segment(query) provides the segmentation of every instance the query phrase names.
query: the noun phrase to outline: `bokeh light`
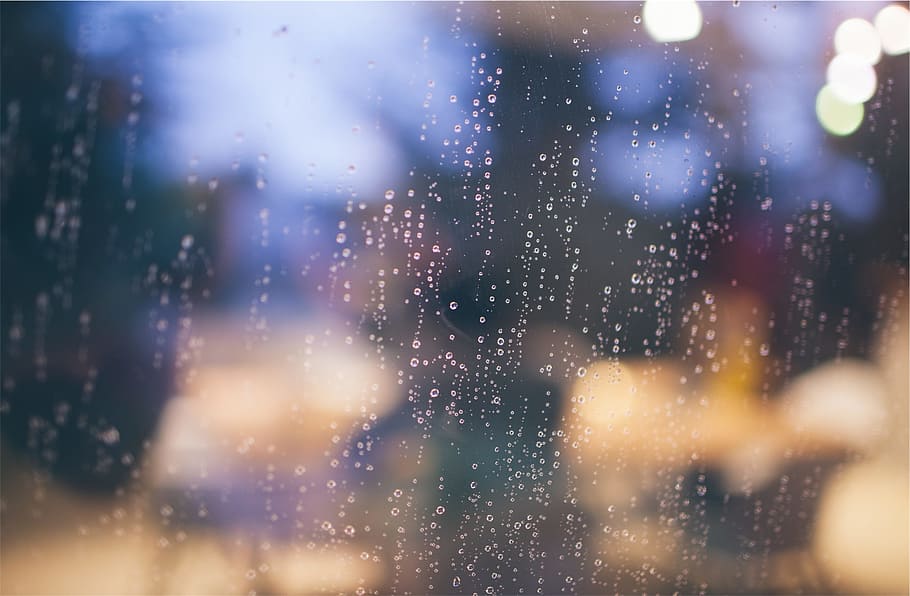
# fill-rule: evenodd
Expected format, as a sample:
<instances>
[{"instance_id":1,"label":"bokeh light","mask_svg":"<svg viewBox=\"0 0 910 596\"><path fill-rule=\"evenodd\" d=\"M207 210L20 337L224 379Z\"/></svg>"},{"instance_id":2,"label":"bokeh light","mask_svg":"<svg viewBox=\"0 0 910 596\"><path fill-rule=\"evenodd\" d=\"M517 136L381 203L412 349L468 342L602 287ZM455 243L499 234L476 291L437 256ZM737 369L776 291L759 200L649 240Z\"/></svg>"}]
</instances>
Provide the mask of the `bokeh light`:
<instances>
[{"instance_id":1,"label":"bokeh light","mask_svg":"<svg viewBox=\"0 0 910 596\"><path fill-rule=\"evenodd\" d=\"M889 5L878 12L875 18L875 26L879 34L883 50L888 54L893 55L903 54L910 51L910 11L906 6L896 5Z\"/></svg>"},{"instance_id":2,"label":"bokeh light","mask_svg":"<svg viewBox=\"0 0 910 596\"><path fill-rule=\"evenodd\" d=\"M846 20L838 26L835 32L834 45L838 54L849 54L861 59L870 64L876 64L881 56L881 43L877 30L869 21L859 18L852 18Z\"/></svg>"},{"instance_id":3,"label":"bokeh light","mask_svg":"<svg viewBox=\"0 0 910 596\"><path fill-rule=\"evenodd\" d=\"M861 125L864 114L864 109L862 103L850 103L843 101L830 85L825 85L819 92L816 98L816 113L820 123L827 131L834 135L843 136L851 134Z\"/></svg>"},{"instance_id":4,"label":"bokeh light","mask_svg":"<svg viewBox=\"0 0 910 596\"><path fill-rule=\"evenodd\" d=\"M698 36L702 28L702 11L694 0L645 0L642 16L647 31L654 41L661 42L679 42L693 39Z\"/></svg>"},{"instance_id":5,"label":"bokeh light","mask_svg":"<svg viewBox=\"0 0 910 596\"><path fill-rule=\"evenodd\" d=\"M826 74L828 84L835 95L845 103L861 103L870 99L875 93L877 85L877 77L874 69L867 61L852 54L838 54L829 63Z\"/></svg>"}]
</instances>

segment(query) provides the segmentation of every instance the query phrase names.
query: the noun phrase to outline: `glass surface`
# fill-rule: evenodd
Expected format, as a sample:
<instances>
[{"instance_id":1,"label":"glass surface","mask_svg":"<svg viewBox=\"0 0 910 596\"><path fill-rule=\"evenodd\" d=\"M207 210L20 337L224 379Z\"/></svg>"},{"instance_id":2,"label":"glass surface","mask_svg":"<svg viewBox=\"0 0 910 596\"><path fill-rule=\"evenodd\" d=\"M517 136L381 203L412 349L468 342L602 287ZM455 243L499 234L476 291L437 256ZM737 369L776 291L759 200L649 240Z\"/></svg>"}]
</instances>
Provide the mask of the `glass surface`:
<instances>
[{"instance_id":1,"label":"glass surface","mask_svg":"<svg viewBox=\"0 0 910 596\"><path fill-rule=\"evenodd\" d=\"M2 520L2 593L168 594L287 593L525 594L702 593L906 593L908 589L908 56L910 19L906 3L649 2L642 3L2 3L0 23L0 160Z\"/></svg>"}]
</instances>

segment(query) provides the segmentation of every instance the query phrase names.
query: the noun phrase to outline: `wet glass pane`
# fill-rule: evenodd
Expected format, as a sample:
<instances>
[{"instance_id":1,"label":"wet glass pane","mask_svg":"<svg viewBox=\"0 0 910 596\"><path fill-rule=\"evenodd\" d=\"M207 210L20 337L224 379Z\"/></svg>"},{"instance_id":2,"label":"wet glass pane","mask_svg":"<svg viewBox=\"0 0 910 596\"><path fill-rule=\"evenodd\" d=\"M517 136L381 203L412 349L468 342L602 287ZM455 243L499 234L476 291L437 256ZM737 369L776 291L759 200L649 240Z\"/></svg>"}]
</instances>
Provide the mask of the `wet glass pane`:
<instances>
[{"instance_id":1,"label":"wet glass pane","mask_svg":"<svg viewBox=\"0 0 910 596\"><path fill-rule=\"evenodd\" d=\"M0 21L0 161L2 520L2 593L217 594L907 593L908 587L908 60L910 17L906 3L699 2L650 0L643 3L3 3Z\"/></svg>"}]
</instances>

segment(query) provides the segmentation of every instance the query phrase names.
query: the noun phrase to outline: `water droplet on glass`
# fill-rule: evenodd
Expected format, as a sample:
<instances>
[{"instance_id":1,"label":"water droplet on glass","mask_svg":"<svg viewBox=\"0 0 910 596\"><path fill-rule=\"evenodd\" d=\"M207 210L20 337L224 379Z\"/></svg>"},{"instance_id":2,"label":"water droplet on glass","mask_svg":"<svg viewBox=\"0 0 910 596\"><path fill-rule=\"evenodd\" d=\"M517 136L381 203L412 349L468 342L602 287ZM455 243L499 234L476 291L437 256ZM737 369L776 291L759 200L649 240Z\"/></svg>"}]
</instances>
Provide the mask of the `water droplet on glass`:
<instances>
[{"instance_id":1,"label":"water droplet on glass","mask_svg":"<svg viewBox=\"0 0 910 596\"><path fill-rule=\"evenodd\" d=\"M119 442L120 436L118 429L111 427L98 434L101 441L108 445L113 445Z\"/></svg>"}]
</instances>

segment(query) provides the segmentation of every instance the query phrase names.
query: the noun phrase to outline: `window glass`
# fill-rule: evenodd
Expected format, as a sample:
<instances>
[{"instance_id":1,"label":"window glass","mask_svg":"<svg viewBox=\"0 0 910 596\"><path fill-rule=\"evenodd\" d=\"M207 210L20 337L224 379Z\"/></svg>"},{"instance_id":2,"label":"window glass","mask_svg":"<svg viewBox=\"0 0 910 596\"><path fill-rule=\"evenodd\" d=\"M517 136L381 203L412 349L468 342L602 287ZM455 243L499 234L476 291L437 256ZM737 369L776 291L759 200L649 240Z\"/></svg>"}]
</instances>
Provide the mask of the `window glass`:
<instances>
[{"instance_id":1,"label":"window glass","mask_svg":"<svg viewBox=\"0 0 910 596\"><path fill-rule=\"evenodd\" d=\"M910 17L906 3L709 2L652 0L643 3L3 3L0 120L2 547L3 593L406 593L410 594L713 593L906 593L908 589L908 60Z\"/></svg>"}]
</instances>

